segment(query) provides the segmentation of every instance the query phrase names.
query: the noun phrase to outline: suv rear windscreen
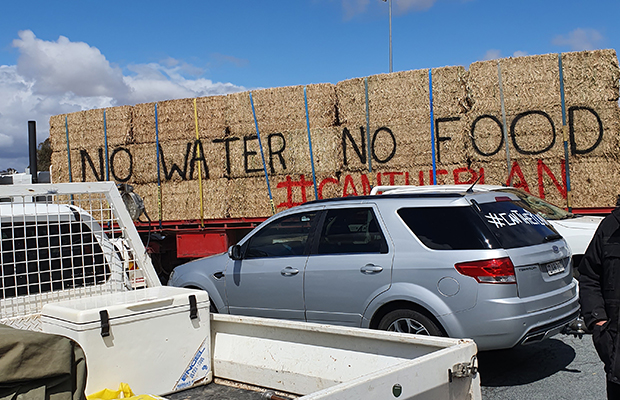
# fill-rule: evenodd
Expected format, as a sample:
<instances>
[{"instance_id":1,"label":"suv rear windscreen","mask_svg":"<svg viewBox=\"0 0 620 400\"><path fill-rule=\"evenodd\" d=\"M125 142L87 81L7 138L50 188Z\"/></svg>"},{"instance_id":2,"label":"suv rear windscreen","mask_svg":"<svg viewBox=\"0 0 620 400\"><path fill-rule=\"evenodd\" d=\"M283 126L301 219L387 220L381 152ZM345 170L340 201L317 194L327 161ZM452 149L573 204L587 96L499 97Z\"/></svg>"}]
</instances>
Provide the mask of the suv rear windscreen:
<instances>
[{"instance_id":1,"label":"suv rear windscreen","mask_svg":"<svg viewBox=\"0 0 620 400\"><path fill-rule=\"evenodd\" d=\"M473 207L433 207L403 208L398 211L399 216L426 247L437 250L458 250L512 248L541 244L545 242L558 239L557 232L541 217L533 214L519 206L517 201L501 201L496 202L476 204L480 211Z\"/></svg>"}]
</instances>

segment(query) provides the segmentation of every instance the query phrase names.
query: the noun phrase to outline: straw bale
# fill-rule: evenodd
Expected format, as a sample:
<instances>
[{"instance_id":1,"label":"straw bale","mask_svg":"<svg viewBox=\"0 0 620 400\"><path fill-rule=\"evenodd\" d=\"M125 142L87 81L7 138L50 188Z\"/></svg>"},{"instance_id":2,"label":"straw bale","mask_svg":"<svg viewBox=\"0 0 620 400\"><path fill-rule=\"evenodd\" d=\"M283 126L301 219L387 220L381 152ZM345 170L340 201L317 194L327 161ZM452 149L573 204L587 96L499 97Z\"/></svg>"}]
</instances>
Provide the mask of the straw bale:
<instances>
[{"instance_id":1,"label":"straw bale","mask_svg":"<svg viewBox=\"0 0 620 400\"><path fill-rule=\"evenodd\" d=\"M78 123L74 134L82 136L82 142L80 148L88 149L105 145L105 140L103 114L103 109L94 109L82 111L79 113L83 113L82 125ZM71 125L69 125L70 132L69 136L71 141Z\"/></svg>"},{"instance_id":2,"label":"straw bale","mask_svg":"<svg viewBox=\"0 0 620 400\"><path fill-rule=\"evenodd\" d=\"M505 160L489 160L487 161L474 161L469 164L469 168L477 172L482 176L478 183L481 184L502 185L506 184L509 174L507 163ZM528 179L525 183L529 183ZM517 183L518 179L516 179Z\"/></svg>"},{"instance_id":3,"label":"straw bale","mask_svg":"<svg viewBox=\"0 0 620 400\"><path fill-rule=\"evenodd\" d=\"M52 153L52 179L54 183L67 182L80 182L84 181L89 182L101 180L105 179L105 164L103 148L100 148L102 156L100 160L99 155L99 149L92 150L76 149L70 151L71 159L71 181L69 178L69 161L67 155L67 151L56 151ZM84 162L84 169L81 167Z\"/></svg>"},{"instance_id":4,"label":"straw bale","mask_svg":"<svg viewBox=\"0 0 620 400\"><path fill-rule=\"evenodd\" d=\"M315 84L307 85L308 116L311 129L322 128L330 128L334 126L338 123L337 118L337 106L336 85L328 83L322 83L320 84Z\"/></svg>"},{"instance_id":5,"label":"straw bale","mask_svg":"<svg viewBox=\"0 0 620 400\"><path fill-rule=\"evenodd\" d=\"M133 107L129 106L118 106L118 107L105 108L105 114L107 138L108 146L112 146L112 147L125 145L134 143L132 127L132 111Z\"/></svg>"},{"instance_id":6,"label":"straw bale","mask_svg":"<svg viewBox=\"0 0 620 400\"><path fill-rule=\"evenodd\" d=\"M305 109L303 86L290 86L257 90L252 92L257 121L261 133L267 133L280 132L286 130L302 130L306 128Z\"/></svg>"},{"instance_id":7,"label":"straw bale","mask_svg":"<svg viewBox=\"0 0 620 400\"><path fill-rule=\"evenodd\" d=\"M87 133L93 128L87 125L86 118L86 111L81 111L79 112L71 113L65 115L66 119L66 125L64 128L65 138L68 136L69 145L70 149L75 149L87 147L91 145L91 139Z\"/></svg>"},{"instance_id":8,"label":"straw bale","mask_svg":"<svg viewBox=\"0 0 620 400\"><path fill-rule=\"evenodd\" d=\"M226 131L225 109L226 105L226 96L215 96L196 98L196 110L198 122L199 137L202 139L212 139L225 137Z\"/></svg>"},{"instance_id":9,"label":"straw bale","mask_svg":"<svg viewBox=\"0 0 620 400\"><path fill-rule=\"evenodd\" d=\"M391 125L375 128L371 126L370 138L372 159L372 168L379 170L390 170L406 168L417 165L426 165L432 163L432 143L429 118L428 124L423 126L406 124L402 125L395 122ZM342 128L341 137L345 135L342 146L346 146L346 165L343 165L343 171L363 171L368 169L368 145L365 130L346 126ZM447 145L451 147L460 140L458 135L454 137L455 143ZM346 127L352 140L343 133ZM445 149L447 140L441 144L441 149ZM446 158L450 158L450 152L445 152ZM363 156L358 155L357 151L361 152ZM343 148L343 164L344 164L344 152Z\"/></svg>"},{"instance_id":10,"label":"straw bale","mask_svg":"<svg viewBox=\"0 0 620 400\"><path fill-rule=\"evenodd\" d=\"M138 144L156 142L155 115L155 103L141 103L143 104L138 104L132 107L132 135L133 143ZM158 108L158 120L160 112Z\"/></svg>"},{"instance_id":11,"label":"straw bale","mask_svg":"<svg viewBox=\"0 0 620 400\"><path fill-rule=\"evenodd\" d=\"M468 99L467 85L468 73L463 66L451 66L432 69L433 89L433 100L434 114L435 118L455 117L462 113L467 112L471 106L469 97Z\"/></svg>"},{"instance_id":12,"label":"straw bale","mask_svg":"<svg viewBox=\"0 0 620 400\"><path fill-rule=\"evenodd\" d=\"M69 182L68 171L67 155L67 151L64 151L54 151L51 156L51 181L54 183Z\"/></svg>"},{"instance_id":13,"label":"straw bale","mask_svg":"<svg viewBox=\"0 0 620 400\"><path fill-rule=\"evenodd\" d=\"M488 61L474 62L469 66L467 83L468 97L471 101L471 110L469 113L473 114L475 119L479 115L492 113L501 116L501 103L499 85L499 79L497 71L497 60Z\"/></svg>"},{"instance_id":14,"label":"straw bale","mask_svg":"<svg viewBox=\"0 0 620 400\"><path fill-rule=\"evenodd\" d=\"M200 186L198 181L177 181L162 183L161 190L162 220L197 220L201 219L200 196ZM217 180L202 181L203 197L203 219L215 219L226 218L227 197L226 193L228 181L224 179ZM156 220L160 218L159 212L158 185L154 183L134 185L134 191L143 197L147 212L152 220Z\"/></svg>"},{"instance_id":15,"label":"straw bale","mask_svg":"<svg viewBox=\"0 0 620 400\"><path fill-rule=\"evenodd\" d=\"M204 163L200 161L200 148L195 140L163 141L160 145L161 149L159 171L161 181L176 181L198 179L198 165L200 164L201 172L204 180L211 176L218 177L217 168L222 162L223 155L209 149L213 144L201 139L203 149ZM127 146L133 157L133 181L140 184L157 182L158 167L157 162L157 151L155 143ZM206 162L206 169L203 167ZM117 163L115 159L115 168Z\"/></svg>"},{"instance_id":16,"label":"straw bale","mask_svg":"<svg viewBox=\"0 0 620 400\"><path fill-rule=\"evenodd\" d=\"M571 154L575 153L595 157L601 157L601 156L617 158L620 154L620 123L620 110L616 102L609 102L596 109L571 109L569 113L569 131L568 135L572 135L571 142L574 142L574 148Z\"/></svg>"},{"instance_id":17,"label":"straw bale","mask_svg":"<svg viewBox=\"0 0 620 400\"><path fill-rule=\"evenodd\" d=\"M615 50L609 49L607 50L600 50L564 53L562 55L563 70L565 89L565 97L567 106L579 105L584 106L592 106L602 102L617 102L619 95L619 87L620 71Z\"/></svg>"},{"instance_id":18,"label":"straw bale","mask_svg":"<svg viewBox=\"0 0 620 400\"><path fill-rule=\"evenodd\" d=\"M603 157L589 157L570 164L571 176L571 188L573 207L613 207L620 192L620 165L616 159Z\"/></svg>"},{"instance_id":19,"label":"straw bale","mask_svg":"<svg viewBox=\"0 0 620 400\"><path fill-rule=\"evenodd\" d=\"M247 91L227 95L225 103L225 123L230 135L248 134L248 132L256 133L256 129L249 95Z\"/></svg>"},{"instance_id":20,"label":"straw bale","mask_svg":"<svg viewBox=\"0 0 620 400\"><path fill-rule=\"evenodd\" d=\"M229 180L227 188L227 199L228 203L227 212L228 218L253 217L266 217L272 215L272 213L266 181L264 177L260 178L248 178ZM280 204L282 200L286 200L285 196L280 196L278 190L278 197L274 199L274 205ZM275 181L270 180L270 186L274 187Z\"/></svg>"},{"instance_id":21,"label":"straw bale","mask_svg":"<svg viewBox=\"0 0 620 400\"><path fill-rule=\"evenodd\" d=\"M312 129L311 132L312 147L315 171L318 174L332 173L343 169L342 127L331 127L329 128ZM309 150L301 157L307 161L307 165L311 165L309 161ZM299 144L304 140L297 138ZM307 140L305 144L307 147Z\"/></svg>"},{"instance_id":22,"label":"straw bale","mask_svg":"<svg viewBox=\"0 0 620 400\"><path fill-rule=\"evenodd\" d=\"M506 112L512 114L533 110L546 110L560 105L560 91L558 58L557 54L547 54L497 60L500 64L505 106Z\"/></svg>"},{"instance_id":23,"label":"straw bale","mask_svg":"<svg viewBox=\"0 0 620 400\"><path fill-rule=\"evenodd\" d=\"M49 122L50 126L49 131L49 135L51 147L53 152L60 151L66 151L67 149L66 137L65 128L65 114L60 115L51 116Z\"/></svg>"},{"instance_id":24,"label":"straw bale","mask_svg":"<svg viewBox=\"0 0 620 400\"><path fill-rule=\"evenodd\" d=\"M356 78L338 82L336 86L336 90L338 117L338 123L351 126L365 126L366 122L365 89L364 78Z\"/></svg>"},{"instance_id":25,"label":"straw bale","mask_svg":"<svg viewBox=\"0 0 620 400\"><path fill-rule=\"evenodd\" d=\"M372 76L368 77L369 120L370 124L390 125L396 122L405 125L409 124L430 126L430 109L428 70L413 70ZM357 110L365 117L365 103L363 108ZM362 100L366 97L362 86Z\"/></svg>"},{"instance_id":26,"label":"straw bale","mask_svg":"<svg viewBox=\"0 0 620 400\"><path fill-rule=\"evenodd\" d=\"M178 100L171 100L158 102L158 116L159 138L160 142L180 140L190 140L196 138L194 116L193 99L180 99Z\"/></svg>"},{"instance_id":27,"label":"straw bale","mask_svg":"<svg viewBox=\"0 0 620 400\"><path fill-rule=\"evenodd\" d=\"M252 93L257 121L261 132L270 133L307 129L306 113L303 86L292 86L257 90ZM335 123L336 105L335 86L330 84L309 85L306 90L308 99L308 115L311 128L332 127Z\"/></svg>"}]
</instances>

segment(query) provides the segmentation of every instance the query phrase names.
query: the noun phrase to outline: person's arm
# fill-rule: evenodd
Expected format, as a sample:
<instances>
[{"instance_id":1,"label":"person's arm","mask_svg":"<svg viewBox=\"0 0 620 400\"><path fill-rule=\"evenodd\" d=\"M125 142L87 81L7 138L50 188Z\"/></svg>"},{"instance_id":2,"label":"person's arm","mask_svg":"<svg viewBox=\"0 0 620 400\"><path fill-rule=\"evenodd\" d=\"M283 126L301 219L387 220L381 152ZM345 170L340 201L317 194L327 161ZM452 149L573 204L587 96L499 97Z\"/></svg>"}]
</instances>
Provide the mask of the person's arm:
<instances>
[{"instance_id":1,"label":"person's arm","mask_svg":"<svg viewBox=\"0 0 620 400\"><path fill-rule=\"evenodd\" d=\"M580 275L579 277L580 301L583 317L587 327L591 329L595 325L599 326L605 323L608 319L605 309L605 304L602 292L602 288L604 276L603 271L603 238L602 230L604 223L601 223L588 247L584 256L578 268Z\"/></svg>"}]
</instances>

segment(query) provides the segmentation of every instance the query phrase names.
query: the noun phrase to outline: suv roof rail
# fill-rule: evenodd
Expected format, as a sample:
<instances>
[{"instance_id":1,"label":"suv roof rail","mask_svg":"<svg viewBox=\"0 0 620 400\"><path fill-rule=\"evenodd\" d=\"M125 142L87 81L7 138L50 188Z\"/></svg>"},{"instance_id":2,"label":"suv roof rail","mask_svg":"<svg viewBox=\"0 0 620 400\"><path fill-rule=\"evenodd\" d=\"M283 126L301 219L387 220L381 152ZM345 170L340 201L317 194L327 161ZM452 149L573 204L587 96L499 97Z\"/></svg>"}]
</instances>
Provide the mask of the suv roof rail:
<instances>
[{"instance_id":1,"label":"suv roof rail","mask_svg":"<svg viewBox=\"0 0 620 400\"><path fill-rule=\"evenodd\" d=\"M382 197L399 198L445 198L462 197L466 196L464 192L420 192L418 193L414 192L401 192L397 193L386 193L382 194ZM339 197L314 200L303 203L305 205L321 203L334 202L357 200L370 200L375 201L377 196L371 192L370 195Z\"/></svg>"}]
</instances>

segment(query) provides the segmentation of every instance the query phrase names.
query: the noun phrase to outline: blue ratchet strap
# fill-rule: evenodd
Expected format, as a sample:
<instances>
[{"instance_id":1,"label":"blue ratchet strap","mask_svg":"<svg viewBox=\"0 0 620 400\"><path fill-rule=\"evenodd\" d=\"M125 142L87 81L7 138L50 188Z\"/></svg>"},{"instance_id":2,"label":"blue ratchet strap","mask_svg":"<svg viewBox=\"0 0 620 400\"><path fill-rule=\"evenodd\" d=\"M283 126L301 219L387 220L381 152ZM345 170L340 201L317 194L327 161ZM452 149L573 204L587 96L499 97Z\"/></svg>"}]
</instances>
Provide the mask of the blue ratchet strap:
<instances>
[{"instance_id":1,"label":"blue ratchet strap","mask_svg":"<svg viewBox=\"0 0 620 400\"><path fill-rule=\"evenodd\" d=\"M366 118L366 138L368 149L367 153L368 159L368 166L369 174L373 173L372 172L372 152L370 138L369 115L369 106L368 83L368 79L367 76L364 80L365 86L365 96Z\"/></svg>"},{"instance_id":2,"label":"blue ratchet strap","mask_svg":"<svg viewBox=\"0 0 620 400\"><path fill-rule=\"evenodd\" d=\"M311 134L309 120L309 113L308 108L307 93L306 86L304 86L304 96L305 106L306 118L308 138L310 157L312 172L313 181L314 187L315 199L319 200L318 199L318 187L317 189L315 170L313 156L313 151L311 138Z\"/></svg>"},{"instance_id":3,"label":"blue ratchet strap","mask_svg":"<svg viewBox=\"0 0 620 400\"><path fill-rule=\"evenodd\" d=\"M105 163L106 171L105 180L109 182L109 168L108 147L107 131L106 116L106 111L104 108L103 115L104 133L105 153Z\"/></svg>"},{"instance_id":4,"label":"blue ratchet strap","mask_svg":"<svg viewBox=\"0 0 620 400\"><path fill-rule=\"evenodd\" d=\"M429 91L430 113L431 140L432 148L432 164L433 180L432 184L436 186L436 157L435 142L434 119L433 107L432 74L432 69L429 69Z\"/></svg>"},{"instance_id":5,"label":"blue ratchet strap","mask_svg":"<svg viewBox=\"0 0 620 400\"><path fill-rule=\"evenodd\" d=\"M568 128L566 124L566 114L565 97L564 82L562 60L562 54L558 53L559 78L560 82L561 105L562 113L562 124L563 138L564 150L565 164L566 186L567 207L569 212L572 212L571 195L570 170L569 165L569 157L567 132Z\"/></svg>"},{"instance_id":6,"label":"blue ratchet strap","mask_svg":"<svg viewBox=\"0 0 620 400\"><path fill-rule=\"evenodd\" d=\"M155 123L156 145L157 174L158 199L158 216L160 230L162 227L162 196L161 187L160 164L160 150L158 128L158 119L157 102L154 106L155 118Z\"/></svg>"},{"instance_id":7,"label":"blue ratchet strap","mask_svg":"<svg viewBox=\"0 0 620 400\"><path fill-rule=\"evenodd\" d=\"M264 154L261 140L257 120L255 110L253 102L252 94L253 93L249 92L250 101L254 120L256 129L257 136L262 160L264 173L267 185L268 193L271 207L273 215L276 212L271 190L269 180Z\"/></svg>"}]
</instances>

